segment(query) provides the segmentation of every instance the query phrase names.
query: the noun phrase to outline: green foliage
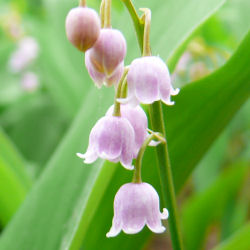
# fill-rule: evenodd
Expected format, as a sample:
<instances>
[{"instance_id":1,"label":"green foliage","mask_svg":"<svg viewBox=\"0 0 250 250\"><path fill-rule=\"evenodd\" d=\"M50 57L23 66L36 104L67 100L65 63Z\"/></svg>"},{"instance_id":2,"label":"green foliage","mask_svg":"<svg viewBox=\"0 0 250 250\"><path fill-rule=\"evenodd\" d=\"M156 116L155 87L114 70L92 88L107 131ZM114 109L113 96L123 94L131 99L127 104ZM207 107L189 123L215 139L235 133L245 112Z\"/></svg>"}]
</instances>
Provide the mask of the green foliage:
<instances>
[{"instance_id":1,"label":"green foliage","mask_svg":"<svg viewBox=\"0 0 250 250\"><path fill-rule=\"evenodd\" d=\"M25 197L28 190L30 189L32 181L28 173L23 160L18 153L15 148L0 128L0 191L0 224L4 226L10 219L23 201Z\"/></svg>"}]
</instances>

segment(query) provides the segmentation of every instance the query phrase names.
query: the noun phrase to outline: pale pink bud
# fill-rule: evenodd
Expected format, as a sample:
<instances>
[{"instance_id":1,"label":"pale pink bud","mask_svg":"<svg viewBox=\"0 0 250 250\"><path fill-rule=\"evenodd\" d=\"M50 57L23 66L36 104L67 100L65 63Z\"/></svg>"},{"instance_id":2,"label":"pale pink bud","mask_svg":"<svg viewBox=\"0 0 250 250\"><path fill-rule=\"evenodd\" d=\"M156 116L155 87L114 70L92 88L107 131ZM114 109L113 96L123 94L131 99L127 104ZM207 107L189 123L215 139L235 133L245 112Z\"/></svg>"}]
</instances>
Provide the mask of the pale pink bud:
<instances>
[{"instance_id":1,"label":"pale pink bud","mask_svg":"<svg viewBox=\"0 0 250 250\"><path fill-rule=\"evenodd\" d=\"M24 73L21 79L21 84L22 88L28 92L32 92L36 90L39 84L38 78L36 74L32 72L28 72Z\"/></svg>"},{"instance_id":2,"label":"pale pink bud","mask_svg":"<svg viewBox=\"0 0 250 250\"><path fill-rule=\"evenodd\" d=\"M102 29L100 33L100 35L97 41L94 45L90 50L89 53L89 57L91 62L94 66L97 71L103 73L107 76L111 76L118 66L123 61L126 54L126 43L125 39L123 35L119 30L113 29Z\"/></svg>"},{"instance_id":3,"label":"pale pink bud","mask_svg":"<svg viewBox=\"0 0 250 250\"><path fill-rule=\"evenodd\" d=\"M141 147L143 143L148 136L149 135L147 131L148 125L148 120L146 114L143 109L139 106L134 107L134 108L129 105L120 105L121 116L129 121L132 126L134 130L135 138L135 145L133 153L133 157L136 158ZM113 104L108 110L106 114L108 116L112 116L114 108ZM155 146L159 143L154 142L156 141L151 141L150 146Z\"/></svg>"},{"instance_id":4,"label":"pale pink bud","mask_svg":"<svg viewBox=\"0 0 250 250\"><path fill-rule=\"evenodd\" d=\"M110 117L106 116L98 120L98 121L92 129L90 133L89 140L89 145L86 154L76 153L80 158L84 159L84 163L93 163L99 157L108 160L112 162L116 162L120 161L123 166L127 169L133 169L132 162L133 157L134 139L134 131L127 119L121 117L113 116Z\"/></svg>"},{"instance_id":5,"label":"pale pink bud","mask_svg":"<svg viewBox=\"0 0 250 250\"><path fill-rule=\"evenodd\" d=\"M162 213L160 212L159 203L159 197L156 191L150 184L146 183L127 183L122 186L118 191L115 197L114 202L114 215L111 230L107 233L106 237L114 237L118 235L122 229L126 234L134 234L140 232L146 224L150 230L156 233L161 233L165 231L165 227L162 224L161 219L168 219L168 212L166 208L164 208Z\"/></svg>"},{"instance_id":6,"label":"pale pink bud","mask_svg":"<svg viewBox=\"0 0 250 250\"><path fill-rule=\"evenodd\" d=\"M95 10L91 9L92 8L82 7L81 6L71 9L66 18L66 34L69 41L77 48L81 51L85 52L88 49L92 47L97 40L99 36L101 27L100 24L100 20L98 15Z\"/></svg>"},{"instance_id":7,"label":"pale pink bud","mask_svg":"<svg viewBox=\"0 0 250 250\"><path fill-rule=\"evenodd\" d=\"M90 50L87 50L85 56L85 64L89 74L92 79L97 87L99 88L102 87L103 84L108 87L113 85L117 85L122 76L124 69L124 63L123 61L120 63L112 74L108 76L104 73L98 71L95 67L90 60Z\"/></svg>"},{"instance_id":8,"label":"pale pink bud","mask_svg":"<svg viewBox=\"0 0 250 250\"><path fill-rule=\"evenodd\" d=\"M146 104L150 104L156 101L161 100L168 105L172 105L175 103L170 99L171 95L178 95L179 89L174 90L171 84L170 75L167 67L163 60L158 57L154 56L148 56L135 59L132 63L129 70L127 77L128 89L128 95L126 99L120 99L119 101L123 103L129 103L133 106L137 105L140 103Z\"/></svg>"}]
</instances>

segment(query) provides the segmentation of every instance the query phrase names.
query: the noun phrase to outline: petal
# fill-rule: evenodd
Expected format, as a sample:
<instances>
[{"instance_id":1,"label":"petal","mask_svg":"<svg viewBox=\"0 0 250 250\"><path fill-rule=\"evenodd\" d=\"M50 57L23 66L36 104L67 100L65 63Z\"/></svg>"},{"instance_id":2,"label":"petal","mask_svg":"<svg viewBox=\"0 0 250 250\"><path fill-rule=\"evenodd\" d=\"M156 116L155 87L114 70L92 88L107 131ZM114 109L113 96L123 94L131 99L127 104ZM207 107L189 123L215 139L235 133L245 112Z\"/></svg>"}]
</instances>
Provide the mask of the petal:
<instances>
[{"instance_id":1,"label":"petal","mask_svg":"<svg viewBox=\"0 0 250 250\"><path fill-rule=\"evenodd\" d=\"M108 233L107 232L106 237L114 237L118 235L120 233L121 229L121 221L119 217L118 216L114 216L112 223L112 226Z\"/></svg>"},{"instance_id":2,"label":"petal","mask_svg":"<svg viewBox=\"0 0 250 250\"><path fill-rule=\"evenodd\" d=\"M123 133L120 123L121 125L121 118L119 117L112 117L114 116L108 117L107 116L102 118L103 122L99 125L99 132L97 140L97 151L98 155L102 157L102 155L105 156L105 159L111 160L116 158L120 156L122 149L122 139Z\"/></svg>"},{"instance_id":3,"label":"petal","mask_svg":"<svg viewBox=\"0 0 250 250\"><path fill-rule=\"evenodd\" d=\"M85 64L89 74L92 79L97 87L100 88L101 88L102 85L104 81L105 77L105 75L97 70L93 64L92 63L90 59L90 50L87 50L85 54Z\"/></svg>"},{"instance_id":4,"label":"petal","mask_svg":"<svg viewBox=\"0 0 250 250\"><path fill-rule=\"evenodd\" d=\"M150 104L160 99L159 94L159 89L157 75L156 75L152 72L147 72L143 74L143 78L145 78L137 82L135 86L136 88L135 94L138 100L142 103L146 104Z\"/></svg>"},{"instance_id":5,"label":"petal","mask_svg":"<svg viewBox=\"0 0 250 250\"><path fill-rule=\"evenodd\" d=\"M167 209L165 208L163 208L163 212L161 214L161 219L167 219L169 217L169 213Z\"/></svg>"},{"instance_id":6,"label":"petal","mask_svg":"<svg viewBox=\"0 0 250 250\"><path fill-rule=\"evenodd\" d=\"M78 153L76 154L79 158L84 159L84 163L89 164L93 163L98 157L98 155L93 151L88 151L84 154Z\"/></svg>"},{"instance_id":7,"label":"petal","mask_svg":"<svg viewBox=\"0 0 250 250\"><path fill-rule=\"evenodd\" d=\"M134 169L134 166L132 164L134 148L135 148L135 137L133 128L127 119L123 118L122 117L123 123L120 125L123 127L122 142L122 150L120 158L121 163L125 168L130 170Z\"/></svg>"}]
</instances>

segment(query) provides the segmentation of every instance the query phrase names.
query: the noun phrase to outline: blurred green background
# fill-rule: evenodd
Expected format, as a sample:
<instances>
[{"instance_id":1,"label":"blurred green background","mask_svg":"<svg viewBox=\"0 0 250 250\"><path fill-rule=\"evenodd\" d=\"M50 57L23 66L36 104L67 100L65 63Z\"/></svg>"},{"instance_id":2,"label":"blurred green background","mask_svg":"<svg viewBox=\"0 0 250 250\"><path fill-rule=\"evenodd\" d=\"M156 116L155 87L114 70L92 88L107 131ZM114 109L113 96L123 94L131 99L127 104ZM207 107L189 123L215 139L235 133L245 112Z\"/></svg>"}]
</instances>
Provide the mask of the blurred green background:
<instances>
[{"instance_id":1,"label":"blurred green background","mask_svg":"<svg viewBox=\"0 0 250 250\"><path fill-rule=\"evenodd\" d=\"M87 195L86 187L95 188L94 183L103 170L98 164L97 173L92 172L82 173L85 179L76 179L71 172L64 172L70 183L60 182L46 186L47 182L53 183L57 169L67 163L67 169L85 168L72 152L86 149L88 134L95 121L101 117L113 100L113 89L97 90L94 86L84 67L84 55L75 49L65 38L64 22L67 12L77 5L77 1L35 0L0 1L0 224L3 235L0 239L0 249L6 250L11 249L79 249L79 245L84 249L117 249L117 243L111 240L99 248L95 241L99 241L98 234L92 226L98 227L104 238L111 222L94 220L95 216L88 221L88 228L82 225L82 215L87 208L81 205L81 201L96 202ZM193 164L195 168L178 195L178 201L185 248L190 250L201 249L211 249L218 245L218 249L247 249L250 245L249 209L250 117L249 85L250 80L245 81L246 97L239 109L232 109L232 115L237 112L222 131L214 136ZM134 1L136 7L150 7L152 11L152 51L171 64L173 86L182 88L202 80L223 66L235 52L250 29L249 0L207 1L177 1ZM61 197L67 200L65 207L72 205L72 210L65 210L64 218L68 218L68 225L59 217L52 222L62 229L60 235L48 229L50 233L44 238L39 238L46 227L42 221L43 207L41 207L41 217L36 220L23 217L26 211L39 211L37 199L44 196L49 197L50 192ZM121 29L127 40L128 45L127 64L140 55L131 21L121 1L114 1L112 11L113 27ZM9 64L23 37L32 37L40 48L34 59L20 72L15 73ZM147 230L139 239L135 238L123 245L123 249L171 249L169 233L161 235L151 235ZM29 234L34 227L34 238L27 240L23 235L18 238L16 244L9 244L20 228ZM37 78L30 83L24 84L24 77L27 72L32 72ZM63 201L58 206L45 204L46 214L53 210L60 211ZM117 180L110 195L110 202L122 182ZM87 1L88 5L98 10L99 0ZM116 241L120 244L133 236L124 235ZM157 183L158 178L145 174L145 179ZM181 122L181 113L172 114L170 110L170 124L173 116L178 116ZM81 193L72 196L73 190L86 190ZM62 227L79 228L69 232ZM250 64L244 66L244 72L249 72ZM112 201L107 208L112 216ZM152 149L147 159L148 162L152 161ZM212 106L218 96L209 99ZM21 205L22 209L16 217L14 215ZM73 218L75 213L78 213L77 224ZM42 240L48 243L47 247L43 248ZM103 192L96 191L101 197L105 197ZM185 27L186 23L190 18L190 27ZM131 177L128 173L123 182ZM170 145L175 135L170 136ZM64 155L70 147L70 154ZM31 195L25 200L31 189ZM186 126L184 122L179 129ZM92 178L91 185L87 182ZM84 186L79 186L82 180ZM181 26L185 32L181 33ZM153 176L158 176L154 171Z\"/></svg>"}]
</instances>

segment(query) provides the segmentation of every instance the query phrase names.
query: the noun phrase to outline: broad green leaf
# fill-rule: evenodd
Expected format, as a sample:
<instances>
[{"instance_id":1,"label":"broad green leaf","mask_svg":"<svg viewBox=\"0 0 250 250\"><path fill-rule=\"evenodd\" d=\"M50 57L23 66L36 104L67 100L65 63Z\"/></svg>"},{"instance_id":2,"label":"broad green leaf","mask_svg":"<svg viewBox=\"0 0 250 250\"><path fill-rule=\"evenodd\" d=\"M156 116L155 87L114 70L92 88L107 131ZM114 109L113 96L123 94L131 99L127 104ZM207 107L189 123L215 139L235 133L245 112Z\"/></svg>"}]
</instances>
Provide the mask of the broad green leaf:
<instances>
[{"instance_id":1,"label":"broad green leaf","mask_svg":"<svg viewBox=\"0 0 250 250\"><path fill-rule=\"evenodd\" d=\"M227 172L222 174L211 186L204 191L188 199L188 200L184 205L182 209L182 214L183 234L185 237L184 246L185 244L187 250L203 249L202 245L204 241L207 227L216 220L219 221L225 210L227 203L239 190L242 185L244 177L247 173L247 163L240 163L233 166Z\"/></svg>"},{"instance_id":2,"label":"broad green leaf","mask_svg":"<svg viewBox=\"0 0 250 250\"><path fill-rule=\"evenodd\" d=\"M16 249L21 250L34 249L65 249L73 237L82 213L85 207L91 190L101 168L102 161L98 161L91 166L83 164L81 159L77 158L75 153L86 149L88 141L88 136L91 128L97 120L96 116L101 117L105 112L112 99L113 91L104 89L100 92L96 90L93 86L88 97L83 103L82 108L69 132L58 149L54 156L48 164L46 169L33 187L22 206L17 213L4 232L0 241L0 249ZM91 100L95 100L95 105L88 106ZM13 239L11 235L15 235L15 244Z\"/></svg>"},{"instance_id":3,"label":"broad green leaf","mask_svg":"<svg viewBox=\"0 0 250 250\"><path fill-rule=\"evenodd\" d=\"M169 148L172 162L174 162L173 173L177 190L179 190L186 178L191 172L196 164L222 130L230 120L234 114L249 97L250 93L250 71L248 66L250 62L250 34L249 32L242 44L226 65L211 75L185 87L175 99L176 103L173 108L165 108L165 112L167 135L169 142Z\"/></svg>"},{"instance_id":4,"label":"broad green leaf","mask_svg":"<svg viewBox=\"0 0 250 250\"><path fill-rule=\"evenodd\" d=\"M32 181L30 176L24 164L23 160L13 145L0 127L0 225L5 226L10 219L23 201L25 197L31 186Z\"/></svg>"},{"instance_id":5,"label":"broad green leaf","mask_svg":"<svg viewBox=\"0 0 250 250\"><path fill-rule=\"evenodd\" d=\"M227 240L213 249L214 250L245 250L249 248L250 229L250 223L248 223L240 229Z\"/></svg>"}]
</instances>

